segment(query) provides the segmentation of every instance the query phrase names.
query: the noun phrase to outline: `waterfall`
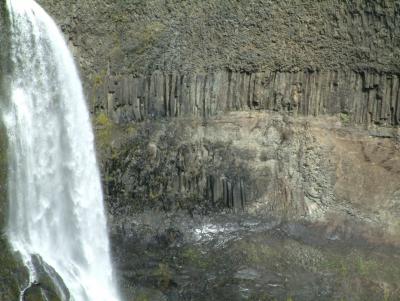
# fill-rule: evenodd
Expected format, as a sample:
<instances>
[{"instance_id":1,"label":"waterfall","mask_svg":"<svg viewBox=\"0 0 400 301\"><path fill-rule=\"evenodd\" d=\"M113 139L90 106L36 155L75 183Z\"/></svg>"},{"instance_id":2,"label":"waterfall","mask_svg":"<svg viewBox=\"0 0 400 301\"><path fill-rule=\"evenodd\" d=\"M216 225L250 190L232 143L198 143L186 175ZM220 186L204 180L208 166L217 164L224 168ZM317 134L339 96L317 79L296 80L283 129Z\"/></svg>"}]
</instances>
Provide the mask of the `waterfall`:
<instances>
[{"instance_id":1,"label":"waterfall","mask_svg":"<svg viewBox=\"0 0 400 301\"><path fill-rule=\"evenodd\" d=\"M70 300L79 301L119 301L112 270L100 178L96 160L93 135L90 120L77 70L63 38L55 23L34 0L7 0L11 23L11 55L12 65L11 98L2 108L2 117L8 133L9 145L9 181L8 185L10 205L8 227L7 231L9 240L13 248L20 253L30 271L31 282L36 281L36 274L33 258L39 257L61 277L70 294Z\"/></svg>"}]
</instances>

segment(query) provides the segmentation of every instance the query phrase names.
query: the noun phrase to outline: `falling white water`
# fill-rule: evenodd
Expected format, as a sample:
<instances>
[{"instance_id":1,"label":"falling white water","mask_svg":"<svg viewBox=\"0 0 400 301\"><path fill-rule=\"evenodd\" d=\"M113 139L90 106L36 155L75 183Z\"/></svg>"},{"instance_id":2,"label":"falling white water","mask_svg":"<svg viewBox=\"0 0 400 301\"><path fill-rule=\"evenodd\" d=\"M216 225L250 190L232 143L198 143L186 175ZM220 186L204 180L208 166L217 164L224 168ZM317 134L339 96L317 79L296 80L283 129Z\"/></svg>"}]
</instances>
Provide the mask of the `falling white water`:
<instances>
[{"instance_id":1,"label":"falling white water","mask_svg":"<svg viewBox=\"0 0 400 301\"><path fill-rule=\"evenodd\" d=\"M10 156L9 185L10 210L8 234L12 246L21 253L31 273L31 281L35 280L35 273L31 259L31 255L40 255L43 261L57 272L70 292L72 301L119 301L114 283L109 251L109 246L99 173L96 162L92 130L76 67L61 34L53 21L39 5L32 0L8 0L11 22L11 57L13 65L13 71L11 87L11 99L6 107L2 109L2 116L8 132Z\"/></svg>"}]
</instances>

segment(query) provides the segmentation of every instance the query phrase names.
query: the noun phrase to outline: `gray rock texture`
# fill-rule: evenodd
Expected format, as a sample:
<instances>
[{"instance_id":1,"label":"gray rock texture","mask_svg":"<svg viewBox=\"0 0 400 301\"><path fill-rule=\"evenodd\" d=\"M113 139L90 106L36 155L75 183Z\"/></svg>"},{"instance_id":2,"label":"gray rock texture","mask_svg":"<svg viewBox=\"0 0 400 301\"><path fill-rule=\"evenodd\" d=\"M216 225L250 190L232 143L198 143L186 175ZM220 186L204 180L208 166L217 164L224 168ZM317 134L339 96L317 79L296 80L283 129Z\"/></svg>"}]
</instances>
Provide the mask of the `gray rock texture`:
<instances>
[{"instance_id":1,"label":"gray rock texture","mask_svg":"<svg viewBox=\"0 0 400 301\"><path fill-rule=\"evenodd\" d=\"M141 120L150 116L170 116L191 115L204 117L225 111L251 109L295 110L307 115L344 113L346 119L361 123L379 123L397 125L400 113L398 108L400 61L400 32L398 24L400 17L400 5L395 1L303 1L167 1L163 0L141 1L62 1L40 0L46 9L57 19L80 63L88 97L95 113L104 110L117 123Z\"/></svg>"},{"instance_id":2,"label":"gray rock texture","mask_svg":"<svg viewBox=\"0 0 400 301\"><path fill-rule=\"evenodd\" d=\"M188 1L166 0L72 0L68 1L40 0L41 4L58 22L79 64L96 134L114 255L124 294L128 300L337 300L398 300L399 293L400 189L399 123L400 119L400 2L388 0L311 1L307 0L274 1L268 0L198 0Z\"/></svg>"},{"instance_id":3,"label":"gray rock texture","mask_svg":"<svg viewBox=\"0 0 400 301\"><path fill-rule=\"evenodd\" d=\"M124 124L162 117L194 117L205 118L233 111L246 111L250 110L288 112L306 116L339 115L348 122L361 124L398 125L400 121L400 92L399 77L395 75L347 71L287 72L239 73L224 71L213 73L195 74L167 73L158 71L150 75L138 77L105 75L97 80L89 94L92 111L97 114L104 112L117 124Z\"/></svg>"},{"instance_id":4,"label":"gray rock texture","mask_svg":"<svg viewBox=\"0 0 400 301\"><path fill-rule=\"evenodd\" d=\"M399 130L395 128L379 128L367 129L363 127L346 126L337 118L318 118L296 117L274 113L248 111L231 113L206 120L177 118L171 121L146 121L123 127L97 123L97 129L107 202L111 214L115 220L143 210L162 210L166 211L185 210L192 212L209 213L225 211L252 213L257 216L273 216L282 220L305 220L331 222L337 214L344 214L353 219L368 222L376 228L384 227L388 239L399 237L397 220L399 216L400 186Z\"/></svg>"},{"instance_id":5,"label":"gray rock texture","mask_svg":"<svg viewBox=\"0 0 400 301\"><path fill-rule=\"evenodd\" d=\"M399 73L400 67L400 33L399 24L400 4L396 1L387 0L313 1L307 0L285 1L259 0L214 0L196 1L156 0L145 1L79 0L63 1L39 0L58 21L73 47L77 50L84 73L88 75L107 70L114 74L149 74L157 70L186 72L213 71L226 69L251 73L262 71L332 70L347 69L363 71L372 70L379 72Z\"/></svg>"}]
</instances>

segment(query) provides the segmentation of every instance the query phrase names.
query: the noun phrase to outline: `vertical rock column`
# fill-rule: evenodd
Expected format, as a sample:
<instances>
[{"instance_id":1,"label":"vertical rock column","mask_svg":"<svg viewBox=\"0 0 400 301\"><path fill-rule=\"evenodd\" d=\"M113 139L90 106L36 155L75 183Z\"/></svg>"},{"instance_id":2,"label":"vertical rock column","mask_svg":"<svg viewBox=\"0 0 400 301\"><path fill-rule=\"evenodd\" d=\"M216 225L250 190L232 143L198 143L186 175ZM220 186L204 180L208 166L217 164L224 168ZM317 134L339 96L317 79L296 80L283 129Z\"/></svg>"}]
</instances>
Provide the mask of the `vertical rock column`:
<instances>
[{"instance_id":1,"label":"vertical rock column","mask_svg":"<svg viewBox=\"0 0 400 301\"><path fill-rule=\"evenodd\" d=\"M263 72L250 74L225 71L200 74L186 74L155 72L151 75L134 78L129 76L106 76L93 87L90 96L93 105L92 109L93 113L105 112L114 122L121 124L163 117L197 117L204 118L232 111L255 110L284 111L307 116L333 115L340 114L344 121L360 124L398 125L400 121L399 94L399 76L395 74L382 74L341 70L342 71L296 72Z\"/></svg>"}]
</instances>

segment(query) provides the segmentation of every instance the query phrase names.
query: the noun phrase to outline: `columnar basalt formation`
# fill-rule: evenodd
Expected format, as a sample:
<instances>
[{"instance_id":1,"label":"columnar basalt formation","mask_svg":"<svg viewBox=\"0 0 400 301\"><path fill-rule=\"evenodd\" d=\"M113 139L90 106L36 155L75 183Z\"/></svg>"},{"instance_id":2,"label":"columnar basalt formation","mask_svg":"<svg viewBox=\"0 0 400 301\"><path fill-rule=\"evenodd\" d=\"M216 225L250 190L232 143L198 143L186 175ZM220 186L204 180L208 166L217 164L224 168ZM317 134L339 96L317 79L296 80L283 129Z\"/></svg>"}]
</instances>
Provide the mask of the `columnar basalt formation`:
<instances>
[{"instance_id":1,"label":"columnar basalt formation","mask_svg":"<svg viewBox=\"0 0 400 301\"><path fill-rule=\"evenodd\" d=\"M397 125L399 121L400 28L399 24L400 6L396 1L377 0L369 1L362 0L321 2L307 1L216 1L210 0L191 3L176 1L113 1L107 0L59 2L40 0L55 16L69 41L69 45L79 59L87 93L94 114L105 113L113 121L120 124L161 117L197 116L202 118L227 112L253 109L262 110L289 111L309 116L342 114L345 120L356 123L386 125Z\"/></svg>"},{"instance_id":2,"label":"columnar basalt formation","mask_svg":"<svg viewBox=\"0 0 400 301\"><path fill-rule=\"evenodd\" d=\"M80 66L89 107L96 130L96 140L115 256L126 295L138 300L273 300L397 299L399 290L396 246L400 244L400 161L399 157L400 119L400 2L387 0L312 1L232 0L179 1L175 0L138 0L126 1L104 0L74 0L68 1L38 0L59 23ZM359 258L374 258L374 254L359 257L354 250L366 246L391 247L387 260L379 268ZM266 220L278 221L277 230L263 231L254 236ZM329 259L333 244L340 250L339 258L348 258L345 262ZM241 228L237 233L229 229L237 220ZM295 243L282 243L282 239L294 238ZM325 243L329 253L321 248ZM221 228L214 228L221 221Z\"/></svg>"},{"instance_id":3,"label":"columnar basalt formation","mask_svg":"<svg viewBox=\"0 0 400 301\"><path fill-rule=\"evenodd\" d=\"M105 0L58 2L42 0L43 4L54 14L69 41L69 45L79 59L89 105L97 131L97 140L109 208L128 211L152 207L168 209L191 207L194 203L219 208L249 208L249 204L259 201L296 217L324 210L337 202L353 203L357 197L349 198L335 190L337 183L334 160L327 159L332 146L328 140L319 149L312 148L312 141L319 141L314 132L304 128L315 119L321 128L328 127L334 132L343 130L358 133L360 127L364 128L364 138L373 137L388 138L396 144L400 119L400 32L399 28L400 5L392 1L363 1L359 0L326 2L304 1L199 1L191 3L159 0L126 2ZM257 114L255 129L263 129L253 137L253 122L244 122L242 114ZM269 125L278 115L283 118L279 127ZM280 162L279 168L268 166L271 159ZM246 150L231 145L250 145ZM267 194L266 186L276 195ZM273 141L254 142L265 138ZM240 129L250 133L239 135ZM255 175L251 170L260 168ZM240 118L237 124L232 118Z\"/></svg>"},{"instance_id":4,"label":"columnar basalt formation","mask_svg":"<svg viewBox=\"0 0 400 301\"><path fill-rule=\"evenodd\" d=\"M371 73L361 73L350 71L286 72L240 73L222 71L214 73L188 74L156 72L151 75L139 77L125 76L106 76L97 78L90 95L92 110L95 114L104 112L116 123L121 124L163 117L196 117L205 118L232 111L261 110L296 113L307 116L334 115L342 114L347 121L360 124L398 125L400 121L400 88L398 75Z\"/></svg>"}]
</instances>

